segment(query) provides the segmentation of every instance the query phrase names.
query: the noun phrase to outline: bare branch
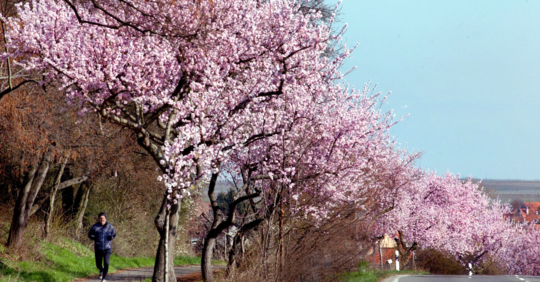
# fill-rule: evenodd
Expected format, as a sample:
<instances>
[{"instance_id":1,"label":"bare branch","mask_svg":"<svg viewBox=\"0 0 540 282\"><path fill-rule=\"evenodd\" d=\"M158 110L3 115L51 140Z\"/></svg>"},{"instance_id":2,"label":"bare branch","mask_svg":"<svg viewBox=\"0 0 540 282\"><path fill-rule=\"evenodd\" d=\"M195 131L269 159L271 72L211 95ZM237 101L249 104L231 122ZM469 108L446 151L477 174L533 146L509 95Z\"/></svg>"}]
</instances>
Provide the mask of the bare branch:
<instances>
[{"instance_id":1,"label":"bare branch","mask_svg":"<svg viewBox=\"0 0 540 282\"><path fill-rule=\"evenodd\" d=\"M61 190L66 188L83 182L87 180L88 177L87 176L83 176L81 177L75 178L62 182L58 185L58 190Z\"/></svg>"},{"instance_id":2,"label":"bare branch","mask_svg":"<svg viewBox=\"0 0 540 282\"><path fill-rule=\"evenodd\" d=\"M32 80L26 80L13 87L10 86L8 89L3 90L5 91L0 92L0 99L4 97L6 95L13 91L14 91L25 84L31 82L38 84L40 84L36 81Z\"/></svg>"}]
</instances>

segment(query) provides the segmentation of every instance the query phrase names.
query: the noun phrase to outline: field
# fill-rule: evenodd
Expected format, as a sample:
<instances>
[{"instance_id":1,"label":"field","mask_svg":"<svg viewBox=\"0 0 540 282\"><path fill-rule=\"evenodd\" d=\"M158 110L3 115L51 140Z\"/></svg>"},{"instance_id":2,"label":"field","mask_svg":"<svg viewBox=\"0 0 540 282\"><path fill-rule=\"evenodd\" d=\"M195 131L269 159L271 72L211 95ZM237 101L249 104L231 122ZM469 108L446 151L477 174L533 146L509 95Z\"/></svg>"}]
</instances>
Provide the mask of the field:
<instances>
[{"instance_id":1,"label":"field","mask_svg":"<svg viewBox=\"0 0 540 282\"><path fill-rule=\"evenodd\" d=\"M482 185L484 189L489 196L493 198L498 198L504 202L510 202L515 199L522 200L525 202L540 202L540 181L531 181L509 180L482 180Z\"/></svg>"}]
</instances>

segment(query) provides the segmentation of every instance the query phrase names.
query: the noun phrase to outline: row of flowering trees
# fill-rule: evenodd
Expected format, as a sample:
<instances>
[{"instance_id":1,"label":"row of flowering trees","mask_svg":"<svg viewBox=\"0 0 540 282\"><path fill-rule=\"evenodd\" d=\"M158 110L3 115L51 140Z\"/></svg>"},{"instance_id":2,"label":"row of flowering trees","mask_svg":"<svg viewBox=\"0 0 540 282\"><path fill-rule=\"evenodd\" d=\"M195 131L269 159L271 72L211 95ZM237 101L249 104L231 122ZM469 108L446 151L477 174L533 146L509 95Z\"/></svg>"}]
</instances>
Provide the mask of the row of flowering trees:
<instances>
[{"instance_id":1,"label":"row of flowering trees","mask_svg":"<svg viewBox=\"0 0 540 282\"><path fill-rule=\"evenodd\" d=\"M404 254L416 246L439 248L453 253L464 261L481 261L485 253L504 254L507 240L516 234L524 234L531 242L539 238L533 231L517 227L505 220L506 206L490 200L471 182L463 183L450 174L444 177L422 171L412 165L418 155L396 149L388 130L394 123L392 112L382 112L379 105L386 99L379 94L372 94L368 85L361 90L349 89L343 82L339 69L351 50L335 47L344 31L332 33L333 17L323 19L321 10L309 8L310 1L280 0L209 0L203 1L181 0L81 0L35 0L18 6L17 17L1 18L6 27L7 51L1 56L29 73L42 73L41 84L62 89L73 106L80 108L81 119L94 113L133 131L138 144L152 156L163 173L164 192L163 203L155 221L161 239L157 253L153 281L175 281L172 256L175 244L179 205L188 188L201 181L207 181L214 218L203 251L203 274L206 281L213 281L210 261L217 236L236 222L235 206L242 202L250 202L253 221L242 223L240 233L254 228L277 211L283 213L284 205L291 213L317 219L329 217L336 207L353 203L373 217L375 233L397 233ZM225 172L238 180L242 185L229 207L232 212L224 214L218 206L214 192L216 182Z\"/></svg>"},{"instance_id":2,"label":"row of flowering trees","mask_svg":"<svg viewBox=\"0 0 540 282\"><path fill-rule=\"evenodd\" d=\"M420 171L416 168L409 168L416 171L416 180L412 181L396 194L397 199L386 212L380 215L375 222L374 235L379 236L386 233L395 235L402 265L406 265L412 251L420 247L439 250L451 254L466 267L472 266L472 271L480 271L484 263L489 257L496 262L499 266L514 274L540 275L539 253L540 231L534 222L517 223L512 220L512 211L510 205L488 197L477 183L473 183L470 178L466 181L460 180L458 176L447 173L444 177L433 173ZM405 178L414 174L408 173Z\"/></svg>"}]
</instances>

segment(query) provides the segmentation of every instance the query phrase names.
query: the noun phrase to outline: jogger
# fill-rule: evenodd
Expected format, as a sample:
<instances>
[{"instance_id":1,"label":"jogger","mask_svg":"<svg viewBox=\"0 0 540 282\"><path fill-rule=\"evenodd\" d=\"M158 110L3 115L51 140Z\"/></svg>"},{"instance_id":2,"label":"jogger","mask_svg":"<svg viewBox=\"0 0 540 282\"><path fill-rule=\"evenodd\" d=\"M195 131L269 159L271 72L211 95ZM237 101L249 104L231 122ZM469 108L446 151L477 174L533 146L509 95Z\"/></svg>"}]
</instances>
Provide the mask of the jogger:
<instances>
[{"instance_id":1,"label":"jogger","mask_svg":"<svg viewBox=\"0 0 540 282\"><path fill-rule=\"evenodd\" d=\"M111 252L111 244L112 240L116 237L116 233L114 227L109 223L107 223L106 216L105 212L101 212L98 216L98 223L94 224L90 230L88 235L90 239L94 240L95 244L94 245L96 266L100 272L100 277L103 282L106 281L106 276L108 272L109 265Z\"/></svg>"}]
</instances>

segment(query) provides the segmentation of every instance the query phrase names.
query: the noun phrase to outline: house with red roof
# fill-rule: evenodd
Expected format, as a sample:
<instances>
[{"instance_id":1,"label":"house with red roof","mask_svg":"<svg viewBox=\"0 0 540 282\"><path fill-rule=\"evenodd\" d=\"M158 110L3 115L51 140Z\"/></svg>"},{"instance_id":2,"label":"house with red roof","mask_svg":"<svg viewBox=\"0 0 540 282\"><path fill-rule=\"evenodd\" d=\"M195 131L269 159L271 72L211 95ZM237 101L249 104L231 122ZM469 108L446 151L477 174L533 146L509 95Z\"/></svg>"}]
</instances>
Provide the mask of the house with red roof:
<instances>
[{"instance_id":1,"label":"house with red roof","mask_svg":"<svg viewBox=\"0 0 540 282\"><path fill-rule=\"evenodd\" d=\"M396 269L396 262L395 264L396 257L396 250L397 244L394 238L385 233L384 237L378 240L371 245L364 256L364 260L372 265L377 267L381 269ZM414 255L411 252L409 259Z\"/></svg>"},{"instance_id":2,"label":"house with red roof","mask_svg":"<svg viewBox=\"0 0 540 282\"><path fill-rule=\"evenodd\" d=\"M540 202L530 202L526 203L523 203L520 207L514 208L513 219L517 222L523 222L527 223L540 224Z\"/></svg>"}]
</instances>

